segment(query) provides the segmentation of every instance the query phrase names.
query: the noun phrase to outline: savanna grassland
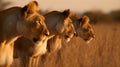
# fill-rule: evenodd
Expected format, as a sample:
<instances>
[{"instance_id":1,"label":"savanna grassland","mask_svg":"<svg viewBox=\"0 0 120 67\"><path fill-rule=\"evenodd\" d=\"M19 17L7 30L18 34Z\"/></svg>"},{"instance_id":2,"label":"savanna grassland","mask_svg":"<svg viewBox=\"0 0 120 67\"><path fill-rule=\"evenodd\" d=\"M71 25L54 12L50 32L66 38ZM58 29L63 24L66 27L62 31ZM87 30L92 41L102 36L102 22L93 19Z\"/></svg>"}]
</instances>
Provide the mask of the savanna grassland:
<instances>
[{"instance_id":1,"label":"savanna grassland","mask_svg":"<svg viewBox=\"0 0 120 67\"><path fill-rule=\"evenodd\" d=\"M39 66L40 67L120 67L120 15L120 10L116 11L113 11L107 14L101 13L101 11L95 12L88 12L84 13L85 15L90 16L90 20L93 22L98 22L94 25L93 25L95 32L96 37L90 42L92 43L86 44L81 38L77 37L73 38L70 43L63 43L62 49L59 51L54 53L47 57L46 61L43 63L40 59ZM5 3L4 0L0 0L0 11L2 10L9 5L13 3L12 2L6 1ZM20 67L19 64L19 59L14 59L14 61L11 67ZM119 21L119 22L99 22L102 20L115 20Z\"/></svg>"},{"instance_id":2,"label":"savanna grassland","mask_svg":"<svg viewBox=\"0 0 120 67\"><path fill-rule=\"evenodd\" d=\"M70 42L66 44L65 42L61 50L48 56L44 64L40 61L39 66L40 67L120 67L120 25L119 21L118 23L112 23L106 22L108 23L101 22L103 23L98 23L94 25L93 24L94 28L96 37L95 38L91 43L87 44L80 38L79 37L75 38L73 38L71 42ZM19 67L18 62L19 62L18 60L14 60L12 67Z\"/></svg>"}]
</instances>

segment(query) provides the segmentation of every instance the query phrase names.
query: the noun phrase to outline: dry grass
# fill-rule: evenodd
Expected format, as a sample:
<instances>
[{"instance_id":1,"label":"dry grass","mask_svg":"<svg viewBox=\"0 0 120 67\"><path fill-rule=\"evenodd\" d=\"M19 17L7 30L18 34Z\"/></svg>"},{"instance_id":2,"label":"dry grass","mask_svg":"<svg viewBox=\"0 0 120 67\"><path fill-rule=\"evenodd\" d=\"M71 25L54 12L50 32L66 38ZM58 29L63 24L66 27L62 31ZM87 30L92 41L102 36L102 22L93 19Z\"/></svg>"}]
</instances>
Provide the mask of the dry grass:
<instances>
[{"instance_id":1,"label":"dry grass","mask_svg":"<svg viewBox=\"0 0 120 67\"><path fill-rule=\"evenodd\" d=\"M62 46L64 46L60 51L49 56L45 62L45 63L44 67L120 67L120 24L116 23L110 23L108 24L97 24L94 26L95 30L96 37L90 44L86 44L82 39L78 38L73 38L73 40L69 43L65 45ZM12 67L18 67L18 62L20 61L16 60L15 61ZM43 67L43 65L40 61L39 67Z\"/></svg>"}]
</instances>

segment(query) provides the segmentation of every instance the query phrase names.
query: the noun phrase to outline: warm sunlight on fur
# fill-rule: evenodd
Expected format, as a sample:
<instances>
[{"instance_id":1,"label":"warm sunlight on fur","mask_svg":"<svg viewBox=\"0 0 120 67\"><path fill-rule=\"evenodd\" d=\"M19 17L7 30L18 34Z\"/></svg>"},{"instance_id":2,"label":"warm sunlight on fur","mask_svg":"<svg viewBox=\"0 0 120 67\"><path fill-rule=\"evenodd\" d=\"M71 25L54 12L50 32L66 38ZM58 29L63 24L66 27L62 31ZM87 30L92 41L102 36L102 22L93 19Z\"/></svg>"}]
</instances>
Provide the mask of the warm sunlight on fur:
<instances>
[{"instance_id":1,"label":"warm sunlight on fur","mask_svg":"<svg viewBox=\"0 0 120 67\"><path fill-rule=\"evenodd\" d=\"M71 39L74 35L76 33L74 27L72 23L72 21L69 17L69 12L67 11L60 12L58 11L53 11L51 12L50 12L44 15L45 17L45 21L48 28L50 32L50 35L55 35L55 37L51 38L50 40L49 38L49 41L48 39L41 43L41 42L36 43L32 43L30 40L23 38L17 40L17 42L15 42L15 54L14 53L14 57L18 57L21 58L21 62L22 62L21 66L31 66L31 59L35 59L37 60L40 58L37 58L45 53L47 52L45 51L49 52L49 50L53 50L53 48L51 48L48 46L53 44L55 48L56 49L61 48L55 45L57 45L61 46L61 37L63 37L67 39ZM22 47L17 47L17 46L21 46ZM53 41L54 38L56 39ZM57 39L56 36L58 36ZM36 63L35 67L37 65ZM16 55L17 55L19 56L15 56ZM59 41L60 39L60 43ZM47 47L47 51L46 49ZM47 42L48 40L48 43ZM24 64L25 63L27 64Z\"/></svg>"},{"instance_id":2,"label":"warm sunlight on fur","mask_svg":"<svg viewBox=\"0 0 120 67\"><path fill-rule=\"evenodd\" d=\"M91 42L94 37L95 39L95 35L94 30L92 26L89 22L90 22L90 20L88 16L84 16L80 18L79 18L74 14L73 16L73 14L70 16L73 21L74 26L76 31L76 36L82 37L81 38L85 41L87 42L85 43L90 43L90 40Z\"/></svg>"},{"instance_id":3,"label":"warm sunlight on fur","mask_svg":"<svg viewBox=\"0 0 120 67\"><path fill-rule=\"evenodd\" d=\"M38 7L38 4L34 1L30 2L29 4L22 8L20 7L14 7L1 11L0 12L0 31L1 29L0 36L0 66L7 67L8 67L12 64L13 58L13 50L14 44L13 44L16 39L22 36L27 38L34 42L43 40L45 37L49 35L49 32L44 21L44 17L40 15L39 14L37 10L39 10L35 7Z\"/></svg>"}]
</instances>

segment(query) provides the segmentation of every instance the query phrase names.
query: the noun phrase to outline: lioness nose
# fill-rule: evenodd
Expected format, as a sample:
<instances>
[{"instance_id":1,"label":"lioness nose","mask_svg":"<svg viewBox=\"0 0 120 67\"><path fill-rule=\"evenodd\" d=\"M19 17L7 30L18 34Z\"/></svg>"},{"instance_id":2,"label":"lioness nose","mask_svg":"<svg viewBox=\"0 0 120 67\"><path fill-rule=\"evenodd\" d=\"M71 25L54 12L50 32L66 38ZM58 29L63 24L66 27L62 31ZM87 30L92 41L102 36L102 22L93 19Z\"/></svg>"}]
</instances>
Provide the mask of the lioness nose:
<instances>
[{"instance_id":1,"label":"lioness nose","mask_svg":"<svg viewBox=\"0 0 120 67\"><path fill-rule=\"evenodd\" d=\"M51 34L48 32L46 32L45 35L48 36Z\"/></svg>"}]
</instances>

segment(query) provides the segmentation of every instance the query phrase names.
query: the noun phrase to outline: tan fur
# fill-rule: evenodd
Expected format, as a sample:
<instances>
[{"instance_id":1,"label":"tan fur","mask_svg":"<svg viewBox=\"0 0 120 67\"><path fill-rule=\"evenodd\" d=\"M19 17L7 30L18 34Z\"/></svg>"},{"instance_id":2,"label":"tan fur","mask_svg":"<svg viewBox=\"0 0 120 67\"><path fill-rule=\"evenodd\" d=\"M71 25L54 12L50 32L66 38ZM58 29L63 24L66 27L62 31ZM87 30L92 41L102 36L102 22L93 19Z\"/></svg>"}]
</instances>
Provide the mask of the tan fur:
<instances>
[{"instance_id":1,"label":"tan fur","mask_svg":"<svg viewBox=\"0 0 120 67\"><path fill-rule=\"evenodd\" d=\"M57 11L53 11L51 12L50 12L44 15L46 20L45 21L48 28L51 34L59 34L57 35L65 37L67 39L68 38L72 38L76 32L75 31L74 27L72 23L72 21L69 17L70 14L69 11L65 11L61 12Z\"/></svg>"},{"instance_id":2,"label":"tan fur","mask_svg":"<svg viewBox=\"0 0 120 67\"><path fill-rule=\"evenodd\" d=\"M72 18L73 22L76 32L76 36L78 36L82 38L82 39L86 41L86 43L89 43L95 36L94 30L92 26L89 22L90 22L90 20L88 16L84 16L80 18L76 17L75 15L71 15L71 20Z\"/></svg>"},{"instance_id":3,"label":"tan fur","mask_svg":"<svg viewBox=\"0 0 120 67\"><path fill-rule=\"evenodd\" d=\"M70 11L66 10L62 13L66 12L64 13L69 14L69 16L63 21L62 20L58 22L64 22L65 23L60 23L56 26L54 26L56 23L58 21L55 20L58 20L59 20L59 16L57 16L56 19L54 19L56 17L54 15L60 15L61 16L60 12L56 11L50 12L50 15L49 13L45 15L45 17L48 16L46 17L50 16L48 17L53 16L50 18L45 19L48 20L53 19L54 20L54 21L50 21L50 23L53 23L51 24L46 23L46 25L47 25L50 32L51 33L53 33L55 29L56 30L58 30L57 35L52 38L53 39L48 40L48 44L47 48L49 52L53 51L53 52L60 49L61 47L61 40L63 37L63 35L66 41L67 39L67 42L70 41L70 40L74 35L76 33L74 29L73 30L74 27L72 23L73 21L70 19ZM64 15L63 17L60 18L64 19ZM60 35L61 32L65 32L61 34ZM57 21L56 22L53 22L55 21ZM52 31L53 29L53 32L50 31ZM61 36L62 34L62 38ZM66 38L67 37L69 38Z\"/></svg>"},{"instance_id":4,"label":"tan fur","mask_svg":"<svg viewBox=\"0 0 120 67\"><path fill-rule=\"evenodd\" d=\"M45 39L48 34L49 36L49 32L44 22L44 17L40 15L35 7L38 7L37 3L34 1L30 2L29 4L22 8L20 7L13 7L6 10L0 12L0 32L1 30L0 35L0 67L2 66L3 67L8 67L12 64L13 58L13 52L14 44L13 44L16 39L22 36L31 40L32 42L41 41ZM32 11L33 11L32 13L28 13Z\"/></svg>"},{"instance_id":5,"label":"tan fur","mask_svg":"<svg viewBox=\"0 0 120 67\"><path fill-rule=\"evenodd\" d=\"M90 23L89 22L90 20L88 16L84 16L80 18L77 17L77 15L70 12L70 17L72 20L72 22L76 31L76 35L74 36L79 37L80 37L88 43L95 37L94 30ZM57 35L52 38L53 39L48 40L48 46L47 47L48 51L42 58L43 62L44 61L48 58L46 57L50 57L48 56L52 54L56 52L60 53L58 52L62 46L61 44L61 40L60 36L57 36ZM69 11L68 9L67 11Z\"/></svg>"},{"instance_id":6,"label":"tan fur","mask_svg":"<svg viewBox=\"0 0 120 67\"><path fill-rule=\"evenodd\" d=\"M25 62L27 63L22 65L25 67L28 66L28 67L32 66L31 63L31 59L32 61L35 57L37 61L38 60L38 56L43 55L46 51L47 49L46 48L48 44L47 45L47 40L50 42L48 42L50 45L52 41L54 44L55 48L57 47L58 48L61 44L61 37L65 37L67 39L71 39L74 35L76 33L72 23L72 21L69 17L69 12L65 11L61 12L57 11L53 11L49 13L45 15L44 15L46 20L45 21L47 26L49 30L51 35L55 35L53 38L48 40L48 38L45 42L46 43L41 43L35 44L30 41L31 42L24 41L27 39L23 38L25 39L19 39L21 40L18 39L16 43L15 41L15 50L16 51L14 55L18 55L18 57L20 57L22 62L24 63ZM57 45L56 43L58 43L58 45L59 46L55 46L56 45ZM24 60L24 56L26 59L27 60ZM16 46L20 46L18 47L16 47ZM33 66L35 67L35 65ZM58 42L59 41L59 44ZM37 47L34 47L35 46ZM49 49L48 50L49 52Z\"/></svg>"},{"instance_id":7,"label":"tan fur","mask_svg":"<svg viewBox=\"0 0 120 67\"><path fill-rule=\"evenodd\" d=\"M40 42L34 43L28 39L23 37L22 37L15 41L14 51L15 49L14 54L14 58L15 58L19 57L21 62L21 65L19 66L24 67L31 67L32 64L31 63L32 60L37 59L38 56L41 55L45 54L47 51L47 49L46 48L48 39L52 38L54 35L50 35L52 36L49 36L42 41Z\"/></svg>"},{"instance_id":8,"label":"tan fur","mask_svg":"<svg viewBox=\"0 0 120 67\"><path fill-rule=\"evenodd\" d=\"M74 36L79 37L81 37L84 41L85 39L86 43L88 43L95 37L94 30L90 23L89 22L90 20L88 16L84 16L80 18L77 17L77 15L71 12L70 13L70 17L72 20L72 22L76 31L76 35ZM47 47L49 51L45 56L49 56L50 54L54 53L59 50L60 50L61 46L62 48L61 43L61 38L58 36L53 37L52 39L48 40L48 46ZM69 11L71 10L66 10Z\"/></svg>"}]
</instances>

